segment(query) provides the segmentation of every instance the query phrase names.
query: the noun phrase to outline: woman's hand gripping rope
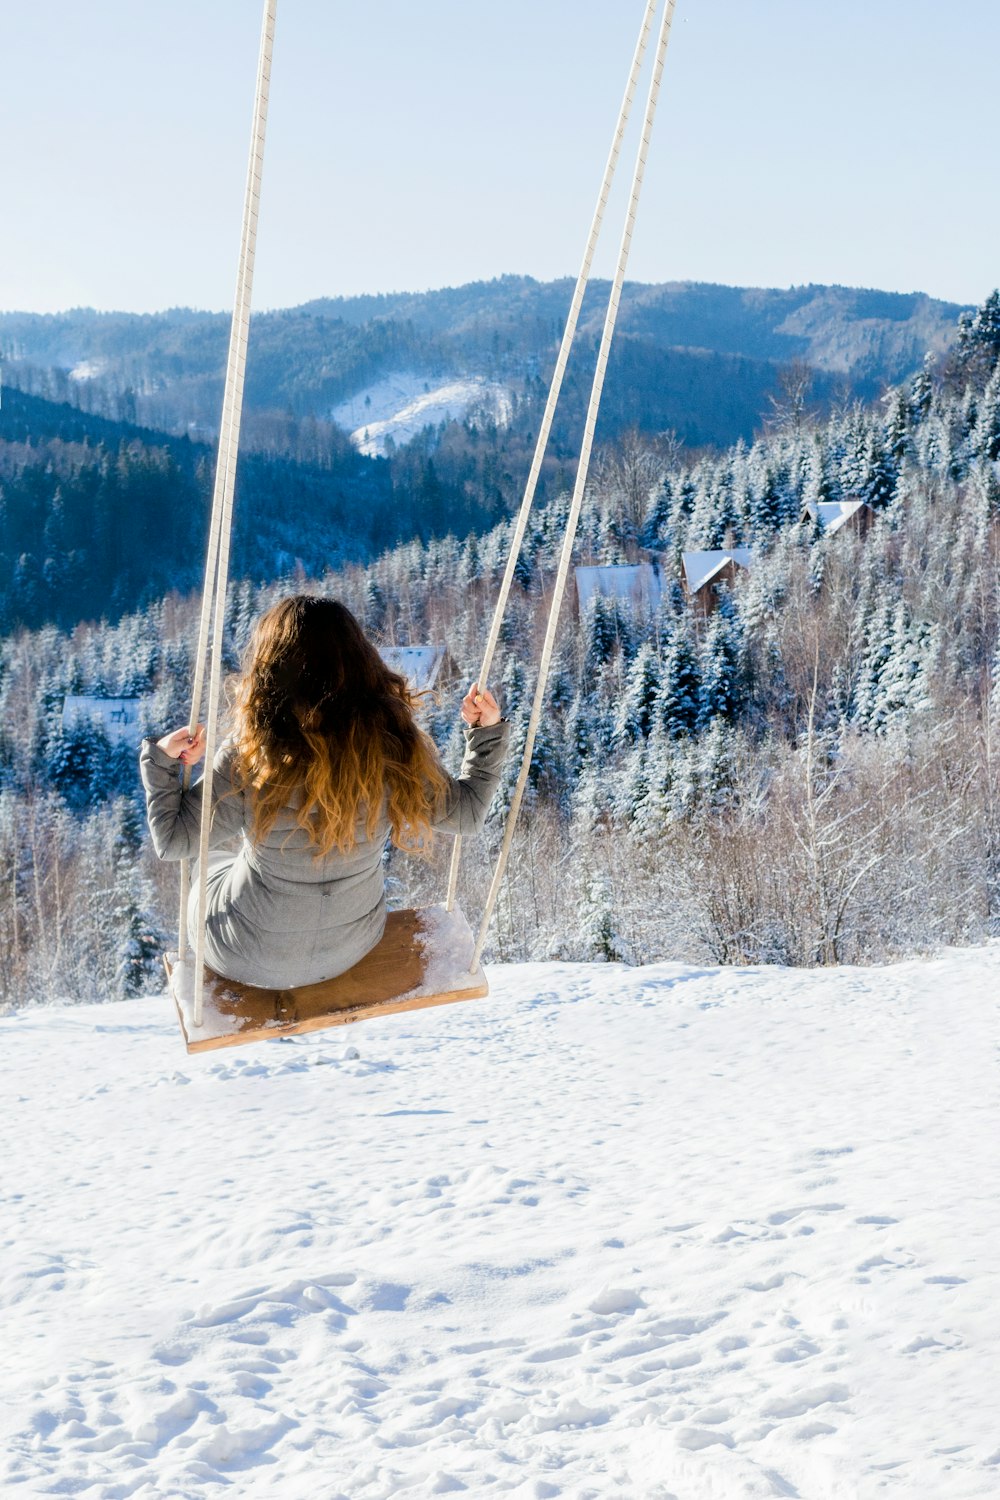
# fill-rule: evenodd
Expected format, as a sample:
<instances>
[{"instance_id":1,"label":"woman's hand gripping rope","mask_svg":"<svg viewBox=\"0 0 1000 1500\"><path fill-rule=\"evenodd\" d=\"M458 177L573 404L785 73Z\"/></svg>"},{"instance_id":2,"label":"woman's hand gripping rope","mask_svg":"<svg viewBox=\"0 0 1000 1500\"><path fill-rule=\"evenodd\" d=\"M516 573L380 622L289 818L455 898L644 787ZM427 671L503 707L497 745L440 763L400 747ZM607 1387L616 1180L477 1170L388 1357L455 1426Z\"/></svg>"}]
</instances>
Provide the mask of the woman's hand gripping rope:
<instances>
[{"instance_id":1,"label":"woman's hand gripping rope","mask_svg":"<svg viewBox=\"0 0 1000 1500\"><path fill-rule=\"evenodd\" d=\"M478 683L474 683L462 702L461 711L462 720L470 727L491 727L501 720L501 711L496 699L485 687L481 689Z\"/></svg>"},{"instance_id":2,"label":"woman's hand gripping rope","mask_svg":"<svg viewBox=\"0 0 1000 1500\"><path fill-rule=\"evenodd\" d=\"M205 752L205 725L198 725L195 734L191 736L188 725L171 733L157 741L157 747L173 759L178 759L187 766L193 766L201 760Z\"/></svg>"}]
</instances>

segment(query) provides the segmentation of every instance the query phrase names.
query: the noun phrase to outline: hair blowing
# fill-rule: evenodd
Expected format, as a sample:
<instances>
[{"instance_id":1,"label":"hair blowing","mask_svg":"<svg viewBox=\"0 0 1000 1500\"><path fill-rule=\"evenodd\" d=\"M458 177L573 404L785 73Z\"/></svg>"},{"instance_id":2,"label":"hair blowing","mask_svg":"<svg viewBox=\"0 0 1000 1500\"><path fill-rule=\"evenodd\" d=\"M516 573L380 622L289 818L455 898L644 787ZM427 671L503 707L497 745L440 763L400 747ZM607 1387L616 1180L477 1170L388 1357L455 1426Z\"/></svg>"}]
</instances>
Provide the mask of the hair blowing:
<instances>
[{"instance_id":1,"label":"hair blowing","mask_svg":"<svg viewBox=\"0 0 1000 1500\"><path fill-rule=\"evenodd\" d=\"M272 829L280 811L290 804L296 808L296 823L307 832L318 857L353 849L362 826L371 840L386 814L395 846L417 852L428 849L432 838L431 821L444 799L446 777L431 739L414 721L414 701L402 676L390 671L349 610L335 600L295 594L269 609L256 624L236 689L234 721L238 779L252 793L252 836L262 841Z\"/></svg>"}]
</instances>

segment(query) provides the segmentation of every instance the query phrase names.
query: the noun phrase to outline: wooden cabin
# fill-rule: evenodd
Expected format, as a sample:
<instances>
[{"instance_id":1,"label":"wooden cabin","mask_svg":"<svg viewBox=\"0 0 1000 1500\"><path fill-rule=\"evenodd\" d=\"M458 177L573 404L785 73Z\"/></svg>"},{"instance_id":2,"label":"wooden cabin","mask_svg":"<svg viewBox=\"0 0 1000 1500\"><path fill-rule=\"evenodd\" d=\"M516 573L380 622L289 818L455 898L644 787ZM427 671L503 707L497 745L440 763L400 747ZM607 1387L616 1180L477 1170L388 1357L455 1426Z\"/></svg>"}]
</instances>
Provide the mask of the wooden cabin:
<instances>
[{"instance_id":1,"label":"wooden cabin","mask_svg":"<svg viewBox=\"0 0 1000 1500\"><path fill-rule=\"evenodd\" d=\"M866 535L874 519L874 511L867 502L856 498L849 498L841 501L831 502L806 502L801 520L818 524L825 535L834 535L841 531L849 531L862 538Z\"/></svg>"},{"instance_id":2,"label":"wooden cabin","mask_svg":"<svg viewBox=\"0 0 1000 1500\"><path fill-rule=\"evenodd\" d=\"M625 601L637 612L654 613L660 603L661 587L659 574L654 564L648 561L635 564L600 566L579 566L574 569L579 613L583 615L594 596Z\"/></svg>"},{"instance_id":3,"label":"wooden cabin","mask_svg":"<svg viewBox=\"0 0 1000 1500\"><path fill-rule=\"evenodd\" d=\"M721 589L732 587L740 573L749 571L751 564L750 549L743 547L736 547L724 550L685 552L681 555L685 588L689 603L701 616L706 617L717 608Z\"/></svg>"},{"instance_id":4,"label":"wooden cabin","mask_svg":"<svg viewBox=\"0 0 1000 1500\"><path fill-rule=\"evenodd\" d=\"M405 677L411 692L420 693L434 690L442 679L453 674L449 672L450 660L445 645L398 646L379 646L381 658L391 670Z\"/></svg>"},{"instance_id":5,"label":"wooden cabin","mask_svg":"<svg viewBox=\"0 0 1000 1500\"><path fill-rule=\"evenodd\" d=\"M113 698L96 695L68 695L64 698L61 719L64 730L84 725L100 724L111 744L126 743L137 747L142 737L143 729L142 706L148 700L139 697Z\"/></svg>"}]
</instances>

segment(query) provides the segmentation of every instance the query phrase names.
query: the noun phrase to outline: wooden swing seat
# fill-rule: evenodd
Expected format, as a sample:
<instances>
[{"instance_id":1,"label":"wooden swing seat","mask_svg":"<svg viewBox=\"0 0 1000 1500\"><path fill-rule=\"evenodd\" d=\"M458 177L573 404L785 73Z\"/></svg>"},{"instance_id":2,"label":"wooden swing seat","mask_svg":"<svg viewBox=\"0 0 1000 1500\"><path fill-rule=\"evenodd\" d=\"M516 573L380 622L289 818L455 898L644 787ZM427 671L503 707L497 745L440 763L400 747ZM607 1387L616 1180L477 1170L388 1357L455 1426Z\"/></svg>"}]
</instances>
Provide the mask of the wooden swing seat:
<instances>
[{"instance_id":1,"label":"wooden swing seat","mask_svg":"<svg viewBox=\"0 0 1000 1500\"><path fill-rule=\"evenodd\" d=\"M490 991L481 967L473 974L469 970L475 943L467 921L460 910L434 906L390 912L381 942L349 971L317 984L282 990L253 987L224 978L205 968L202 1024L195 1027L193 1015L193 967L191 958L179 962L173 953L164 957L168 978L188 1054L352 1023L361 1020L486 996Z\"/></svg>"}]
</instances>

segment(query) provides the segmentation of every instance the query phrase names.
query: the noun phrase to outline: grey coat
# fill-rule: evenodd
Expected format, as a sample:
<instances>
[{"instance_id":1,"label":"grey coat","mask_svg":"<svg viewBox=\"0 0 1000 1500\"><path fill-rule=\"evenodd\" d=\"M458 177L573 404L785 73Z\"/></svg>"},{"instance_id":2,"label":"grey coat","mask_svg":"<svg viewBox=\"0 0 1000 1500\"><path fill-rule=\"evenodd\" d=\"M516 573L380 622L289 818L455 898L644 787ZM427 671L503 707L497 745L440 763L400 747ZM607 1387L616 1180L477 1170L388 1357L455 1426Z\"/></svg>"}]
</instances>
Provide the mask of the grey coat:
<instances>
[{"instance_id":1,"label":"grey coat","mask_svg":"<svg viewBox=\"0 0 1000 1500\"><path fill-rule=\"evenodd\" d=\"M350 854L333 853L317 861L306 831L296 825L294 808L286 807L263 843L251 841L248 797L233 785L234 747L228 740L217 752L214 763L211 850L208 877L206 962L216 973L241 982L268 988L291 988L321 981L346 971L377 944L385 927L386 911L382 854L390 829L385 817L371 841L361 832ZM140 767L146 794L148 822L156 854L166 861L197 856L202 798L201 781L182 791L179 764L147 739L141 748ZM435 831L464 835L481 831L497 785L508 738L507 723L467 730L465 755L459 779L449 778L445 809L434 825ZM197 883L193 880L187 920L193 948L197 921Z\"/></svg>"}]
</instances>

